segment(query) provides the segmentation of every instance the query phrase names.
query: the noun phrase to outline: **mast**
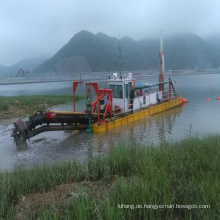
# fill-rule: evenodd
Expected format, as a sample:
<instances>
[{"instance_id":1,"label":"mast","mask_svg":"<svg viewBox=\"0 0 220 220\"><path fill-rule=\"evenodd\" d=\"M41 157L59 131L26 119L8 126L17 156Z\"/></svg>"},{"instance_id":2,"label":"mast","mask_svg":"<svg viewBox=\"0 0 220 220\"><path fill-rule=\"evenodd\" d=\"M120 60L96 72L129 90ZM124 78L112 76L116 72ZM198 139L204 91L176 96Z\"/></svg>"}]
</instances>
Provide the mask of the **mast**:
<instances>
[{"instance_id":1,"label":"mast","mask_svg":"<svg viewBox=\"0 0 220 220\"><path fill-rule=\"evenodd\" d=\"M163 32L161 29L160 44L160 51L159 55L160 61L160 71L159 78L159 82L163 82L164 80L164 61L163 46ZM159 86L159 90L164 92L164 85L162 84L160 85Z\"/></svg>"},{"instance_id":2,"label":"mast","mask_svg":"<svg viewBox=\"0 0 220 220\"><path fill-rule=\"evenodd\" d=\"M119 38L119 43L118 47L119 57L118 55L119 59L119 68L120 80L122 76L121 73L122 66L121 55L121 51L120 40L120 36Z\"/></svg>"},{"instance_id":3,"label":"mast","mask_svg":"<svg viewBox=\"0 0 220 220\"><path fill-rule=\"evenodd\" d=\"M160 54L161 62L160 66L161 68L161 72L160 72L164 77L164 61L163 46L163 33L161 29L160 43Z\"/></svg>"}]
</instances>

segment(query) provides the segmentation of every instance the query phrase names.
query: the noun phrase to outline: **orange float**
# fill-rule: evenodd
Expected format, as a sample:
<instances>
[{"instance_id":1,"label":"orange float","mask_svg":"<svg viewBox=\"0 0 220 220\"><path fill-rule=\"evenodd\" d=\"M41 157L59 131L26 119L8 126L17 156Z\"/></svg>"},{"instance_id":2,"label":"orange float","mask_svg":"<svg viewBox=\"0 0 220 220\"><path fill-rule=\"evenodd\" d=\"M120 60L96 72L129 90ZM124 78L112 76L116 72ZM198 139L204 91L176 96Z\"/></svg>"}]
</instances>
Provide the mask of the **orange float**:
<instances>
[{"instance_id":1,"label":"orange float","mask_svg":"<svg viewBox=\"0 0 220 220\"><path fill-rule=\"evenodd\" d=\"M182 103L187 103L187 99L186 98L182 98Z\"/></svg>"}]
</instances>

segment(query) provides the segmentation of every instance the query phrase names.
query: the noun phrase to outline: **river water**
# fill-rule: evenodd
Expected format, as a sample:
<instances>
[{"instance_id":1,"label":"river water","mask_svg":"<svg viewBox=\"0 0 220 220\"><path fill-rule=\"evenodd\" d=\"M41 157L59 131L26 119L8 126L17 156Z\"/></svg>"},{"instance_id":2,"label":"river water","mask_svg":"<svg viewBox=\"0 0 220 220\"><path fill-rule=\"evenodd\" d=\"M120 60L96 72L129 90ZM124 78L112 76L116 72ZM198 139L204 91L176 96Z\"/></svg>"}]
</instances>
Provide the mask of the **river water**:
<instances>
[{"instance_id":1,"label":"river water","mask_svg":"<svg viewBox=\"0 0 220 220\"><path fill-rule=\"evenodd\" d=\"M196 135L201 136L212 134L220 134L220 101L216 101L220 94L220 71L219 74L186 75L178 76L173 76L172 79L176 81L175 88L177 93L186 98L189 102L186 106L177 107L162 113L157 114L136 122L99 134L88 134L84 131L76 132L67 132L61 131L44 133L34 137L28 141L28 148L24 151L17 151L10 136L12 127L12 123L4 122L0 124L0 170L9 170L15 167L30 167L36 164L49 164L75 158L81 160L87 159L88 155L104 154L120 144L134 143L149 144L153 143L158 144L162 141L172 141L179 140L183 138ZM7 96L16 95L51 94L72 94L72 80L66 82L36 83L26 84L4 85L0 86L0 93ZM148 82L152 83L157 81L157 77L153 75L151 76L139 75L137 78L137 83L142 82ZM81 100L76 105L76 110L81 111L85 109L85 100ZM54 110L72 110L72 103L70 103L58 107ZM78 94L85 94L85 86L83 85L76 89ZM98 79L100 87L107 87L107 82L103 79ZM210 97L210 101L205 100Z\"/></svg>"}]
</instances>

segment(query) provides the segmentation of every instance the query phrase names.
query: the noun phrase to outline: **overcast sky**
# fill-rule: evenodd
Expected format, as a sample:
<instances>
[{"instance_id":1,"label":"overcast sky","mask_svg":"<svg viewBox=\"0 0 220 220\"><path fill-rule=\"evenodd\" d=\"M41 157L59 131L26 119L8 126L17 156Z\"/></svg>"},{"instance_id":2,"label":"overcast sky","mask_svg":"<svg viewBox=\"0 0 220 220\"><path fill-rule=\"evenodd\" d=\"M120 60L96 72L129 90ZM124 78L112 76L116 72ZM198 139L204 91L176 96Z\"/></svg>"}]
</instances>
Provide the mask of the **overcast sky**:
<instances>
[{"instance_id":1,"label":"overcast sky","mask_svg":"<svg viewBox=\"0 0 220 220\"><path fill-rule=\"evenodd\" d=\"M220 0L61 0L0 0L0 25L1 29L0 36L0 65L11 65L21 60L41 56L51 56L59 50L62 46L68 42L73 35L82 30L87 30L93 33L102 32L111 36L121 37L126 35L137 40L152 37L159 37L160 31L163 28L165 37L166 36L181 32L192 32L204 38L213 34L219 34L220 28Z\"/></svg>"}]
</instances>

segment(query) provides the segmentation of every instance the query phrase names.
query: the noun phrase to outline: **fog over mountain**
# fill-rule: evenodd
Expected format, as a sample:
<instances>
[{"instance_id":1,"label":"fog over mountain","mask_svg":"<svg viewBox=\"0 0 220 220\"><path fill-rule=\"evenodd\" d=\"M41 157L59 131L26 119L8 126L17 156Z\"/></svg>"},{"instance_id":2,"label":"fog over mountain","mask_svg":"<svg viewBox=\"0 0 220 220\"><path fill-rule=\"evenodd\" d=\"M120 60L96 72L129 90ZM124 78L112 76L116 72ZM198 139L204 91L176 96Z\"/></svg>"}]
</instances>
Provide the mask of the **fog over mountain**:
<instances>
[{"instance_id":1,"label":"fog over mountain","mask_svg":"<svg viewBox=\"0 0 220 220\"><path fill-rule=\"evenodd\" d=\"M82 30L87 30L94 34L101 32L113 37L118 37L128 36L137 41L154 38L159 40L160 30L164 29L164 37L174 36L178 33L193 33L203 39L207 38L214 35L219 35L220 29L220 0L177 0L141 0L137 1L131 0L123 0L119 1L115 0L108 1L98 0L67 0L63 1L59 0L35 1L26 0L12 1L2 0L0 10L0 25L1 29L0 42L0 64L4 66L11 66L23 60L35 57L51 57L76 34Z\"/></svg>"},{"instance_id":2,"label":"fog over mountain","mask_svg":"<svg viewBox=\"0 0 220 220\"><path fill-rule=\"evenodd\" d=\"M57 72L76 72L107 71L118 70L119 66L118 51L118 47L120 43L122 62L124 64L122 68L124 70L134 70L159 69L159 39L154 38L137 41L128 37L122 37L120 40L115 37L110 37L102 33L99 33L95 35L87 31L81 31L71 38L68 43L61 48L53 57L42 64L35 69L34 72L46 72L50 71ZM220 64L220 56L212 46L211 42L207 42L194 34L189 33L187 34L181 34L166 38L164 40L165 68L172 69L187 69L196 67L201 68L217 68Z\"/></svg>"}]
</instances>

